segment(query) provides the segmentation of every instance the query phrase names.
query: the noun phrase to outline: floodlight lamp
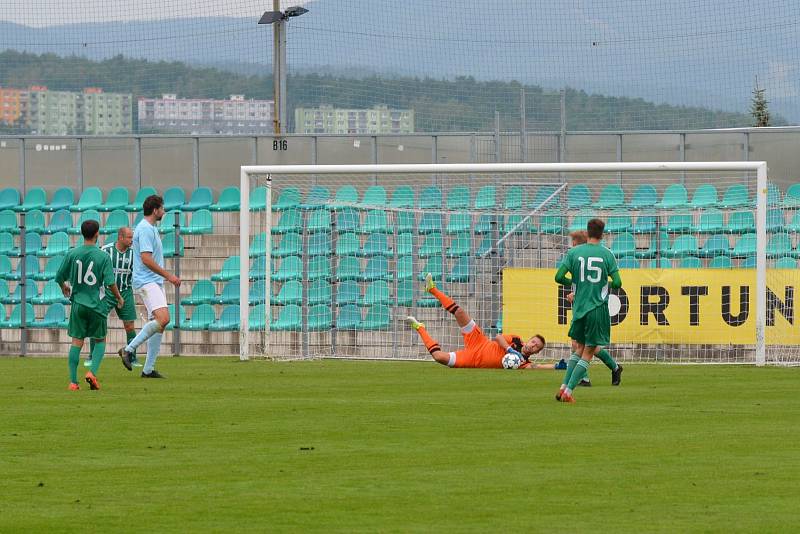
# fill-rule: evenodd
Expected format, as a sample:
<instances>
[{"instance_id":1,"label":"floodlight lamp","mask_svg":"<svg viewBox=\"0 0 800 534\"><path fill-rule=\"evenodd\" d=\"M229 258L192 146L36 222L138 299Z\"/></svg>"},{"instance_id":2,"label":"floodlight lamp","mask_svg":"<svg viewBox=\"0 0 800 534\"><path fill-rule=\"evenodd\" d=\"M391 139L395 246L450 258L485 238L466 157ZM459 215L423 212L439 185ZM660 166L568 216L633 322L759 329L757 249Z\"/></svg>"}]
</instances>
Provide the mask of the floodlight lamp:
<instances>
[{"instance_id":1,"label":"floodlight lamp","mask_svg":"<svg viewBox=\"0 0 800 534\"><path fill-rule=\"evenodd\" d=\"M268 11L263 14L261 18L258 22L258 24L272 24L281 20L283 20L287 17L282 12L278 11Z\"/></svg>"},{"instance_id":2,"label":"floodlight lamp","mask_svg":"<svg viewBox=\"0 0 800 534\"><path fill-rule=\"evenodd\" d=\"M284 13L286 17L296 17L304 14L308 12L308 10L300 6L294 6L286 9Z\"/></svg>"}]
</instances>

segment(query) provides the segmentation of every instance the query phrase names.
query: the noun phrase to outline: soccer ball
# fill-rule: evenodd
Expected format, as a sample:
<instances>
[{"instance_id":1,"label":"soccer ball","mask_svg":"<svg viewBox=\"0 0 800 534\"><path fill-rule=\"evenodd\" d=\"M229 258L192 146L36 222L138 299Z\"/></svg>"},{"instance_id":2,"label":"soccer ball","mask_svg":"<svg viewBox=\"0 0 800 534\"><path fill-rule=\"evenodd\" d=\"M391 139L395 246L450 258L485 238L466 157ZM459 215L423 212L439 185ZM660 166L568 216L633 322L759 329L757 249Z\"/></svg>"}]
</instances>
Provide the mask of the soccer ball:
<instances>
[{"instance_id":1,"label":"soccer ball","mask_svg":"<svg viewBox=\"0 0 800 534\"><path fill-rule=\"evenodd\" d=\"M517 355L512 353L508 353L503 356L502 361L502 365L504 369L517 369L521 366L522 362L521 358Z\"/></svg>"}]
</instances>

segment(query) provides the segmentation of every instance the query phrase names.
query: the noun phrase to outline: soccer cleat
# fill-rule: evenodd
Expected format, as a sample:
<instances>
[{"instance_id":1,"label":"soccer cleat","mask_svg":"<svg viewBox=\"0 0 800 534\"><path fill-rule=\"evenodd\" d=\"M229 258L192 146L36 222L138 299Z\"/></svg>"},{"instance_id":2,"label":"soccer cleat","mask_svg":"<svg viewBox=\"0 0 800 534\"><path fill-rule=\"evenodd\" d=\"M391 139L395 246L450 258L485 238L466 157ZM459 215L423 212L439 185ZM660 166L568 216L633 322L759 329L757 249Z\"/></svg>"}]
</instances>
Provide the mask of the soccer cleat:
<instances>
[{"instance_id":1,"label":"soccer cleat","mask_svg":"<svg viewBox=\"0 0 800 534\"><path fill-rule=\"evenodd\" d=\"M578 385L580 386L587 387L591 387L592 384L591 383L590 379L587 377L583 377L585 378L582 378Z\"/></svg>"},{"instance_id":2,"label":"soccer cleat","mask_svg":"<svg viewBox=\"0 0 800 534\"><path fill-rule=\"evenodd\" d=\"M161 375L159 372L154 369L149 373L146 373L142 372L141 375L142 378L165 378L165 376Z\"/></svg>"},{"instance_id":3,"label":"soccer cleat","mask_svg":"<svg viewBox=\"0 0 800 534\"><path fill-rule=\"evenodd\" d=\"M85 380L89 385L91 390L99 390L100 388L99 382L98 382L96 377L95 376L90 370L89 372L87 372L85 376Z\"/></svg>"},{"instance_id":4,"label":"soccer cleat","mask_svg":"<svg viewBox=\"0 0 800 534\"><path fill-rule=\"evenodd\" d=\"M88 358L84 361L83 365L85 368L89 368L92 366L92 362L91 358Z\"/></svg>"},{"instance_id":5,"label":"soccer cleat","mask_svg":"<svg viewBox=\"0 0 800 534\"><path fill-rule=\"evenodd\" d=\"M426 273L425 277L424 290L427 292L429 292L436 287L431 273Z\"/></svg>"},{"instance_id":6,"label":"soccer cleat","mask_svg":"<svg viewBox=\"0 0 800 534\"><path fill-rule=\"evenodd\" d=\"M118 354L122 360L123 365L128 371L132 371L131 357L132 353L126 351L124 347L118 350Z\"/></svg>"},{"instance_id":7,"label":"soccer cleat","mask_svg":"<svg viewBox=\"0 0 800 534\"><path fill-rule=\"evenodd\" d=\"M70 383L68 387L69 390L72 391L78 391L80 388L78 384L76 383Z\"/></svg>"},{"instance_id":8,"label":"soccer cleat","mask_svg":"<svg viewBox=\"0 0 800 534\"><path fill-rule=\"evenodd\" d=\"M614 387L620 385L623 368L622 365L618 365L616 371L612 371L612 379L611 383Z\"/></svg>"},{"instance_id":9,"label":"soccer cleat","mask_svg":"<svg viewBox=\"0 0 800 534\"><path fill-rule=\"evenodd\" d=\"M555 396L555 400L557 401L561 401L561 398L565 390L565 385L562 385L559 390Z\"/></svg>"},{"instance_id":10,"label":"soccer cleat","mask_svg":"<svg viewBox=\"0 0 800 534\"><path fill-rule=\"evenodd\" d=\"M419 330L419 328L423 328L425 327L424 323L419 322L415 317L411 316L406 316L406 320L409 324L414 330Z\"/></svg>"},{"instance_id":11,"label":"soccer cleat","mask_svg":"<svg viewBox=\"0 0 800 534\"><path fill-rule=\"evenodd\" d=\"M565 392L561 392L560 398L560 402L567 403L574 403L576 402L572 395L564 391Z\"/></svg>"},{"instance_id":12,"label":"soccer cleat","mask_svg":"<svg viewBox=\"0 0 800 534\"><path fill-rule=\"evenodd\" d=\"M137 357L134 352L134 354L131 354L130 360L131 362L132 367L140 368L143 367L143 364L139 362L139 361Z\"/></svg>"}]
</instances>

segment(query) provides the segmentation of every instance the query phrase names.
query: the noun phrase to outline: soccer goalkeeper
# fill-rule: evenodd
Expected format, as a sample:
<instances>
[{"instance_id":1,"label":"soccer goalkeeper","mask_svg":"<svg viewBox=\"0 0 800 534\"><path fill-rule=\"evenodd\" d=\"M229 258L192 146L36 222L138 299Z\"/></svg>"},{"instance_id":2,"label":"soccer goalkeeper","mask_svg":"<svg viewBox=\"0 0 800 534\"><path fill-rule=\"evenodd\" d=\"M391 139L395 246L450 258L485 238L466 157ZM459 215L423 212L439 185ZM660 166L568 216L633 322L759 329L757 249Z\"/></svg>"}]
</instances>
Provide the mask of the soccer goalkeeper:
<instances>
[{"instance_id":1,"label":"soccer goalkeeper","mask_svg":"<svg viewBox=\"0 0 800 534\"><path fill-rule=\"evenodd\" d=\"M502 359L506 353L516 353L524 363L520 368L532 369L538 367L530 363L529 358L543 349L545 344L544 338L539 333L523 343L520 337L512 334L498 334L494 340L489 340L464 309L460 307L447 295L436 288L431 274L427 273L425 279L425 289L439 300L443 308L454 315L463 335L465 345L463 349L455 352L445 352L438 343L426 332L425 325L412 316L406 317L411 327L417 331L429 352L436 362L449 367L468 368L502 368Z\"/></svg>"}]
</instances>

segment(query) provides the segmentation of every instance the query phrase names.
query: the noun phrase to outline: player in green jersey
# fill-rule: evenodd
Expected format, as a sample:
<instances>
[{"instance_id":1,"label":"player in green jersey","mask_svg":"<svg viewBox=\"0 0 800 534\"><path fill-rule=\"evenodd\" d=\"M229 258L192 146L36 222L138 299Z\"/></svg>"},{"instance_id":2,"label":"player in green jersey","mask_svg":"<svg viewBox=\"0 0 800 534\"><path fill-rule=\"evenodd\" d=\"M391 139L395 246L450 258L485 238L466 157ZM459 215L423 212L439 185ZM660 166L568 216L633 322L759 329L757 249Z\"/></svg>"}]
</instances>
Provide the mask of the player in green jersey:
<instances>
[{"instance_id":1,"label":"player in green jersey","mask_svg":"<svg viewBox=\"0 0 800 534\"><path fill-rule=\"evenodd\" d=\"M556 282L567 287L575 286L572 320L568 336L576 342L576 352L581 358L571 357L565 375L564 381L556 396L557 400L570 403L575 402L572 394L574 388L587 373L592 357L610 343L610 317L608 305L609 276L611 280L611 287L616 289L622 287L616 260L612 252L600 244L605 224L601 219L593 218L587 224L587 243L572 248L567 252L555 277Z\"/></svg>"},{"instance_id":2,"label":"player in green jersey","mask_svg":"<svg viewBox=\"0 0 800 534\"><path fill-rule=\"evenodd\" d=\"M136 335L134 324L136 317L135 301L131 282L133 263L133 252L131 246L133 238L133 230L128 227L123 227L118 230L116 242L109 243L101 247L101 250L110 256L117 286L125 302L123 308L115 308L118 318L123 321L123 325L126 335L126 342L129 343ZM135 352L131 358L131 364L136 367L143 367L137 362ZM91 353L88 359L84 362L84 366L91 367ZM94 340L89 343L94 349Z\"/></svg>"},{"instance_id":3,"label":"player in green jersey","mask_svg":"<svg viewBox=\"0 0 800 534\"><path fill-rule=\"evenodd\" d=\"M83 245L69 251L62 262L55 279L61 288L65 297L71 299L71 307L67 333L72 339L69 355L70 390L78 390L77 369L85 338L91 338L96 342L90 371L86 372L85 379L93 391L100 388L96 375L104 355L107 329L107 316L112 306L123 307L124 301L116 285L110 258L96 246L99 230L99 222L88 219L81 224L81 233L84 238ZM106 288L112 292L114 300L107 295Z\"/></svg>"}]
</instances>

